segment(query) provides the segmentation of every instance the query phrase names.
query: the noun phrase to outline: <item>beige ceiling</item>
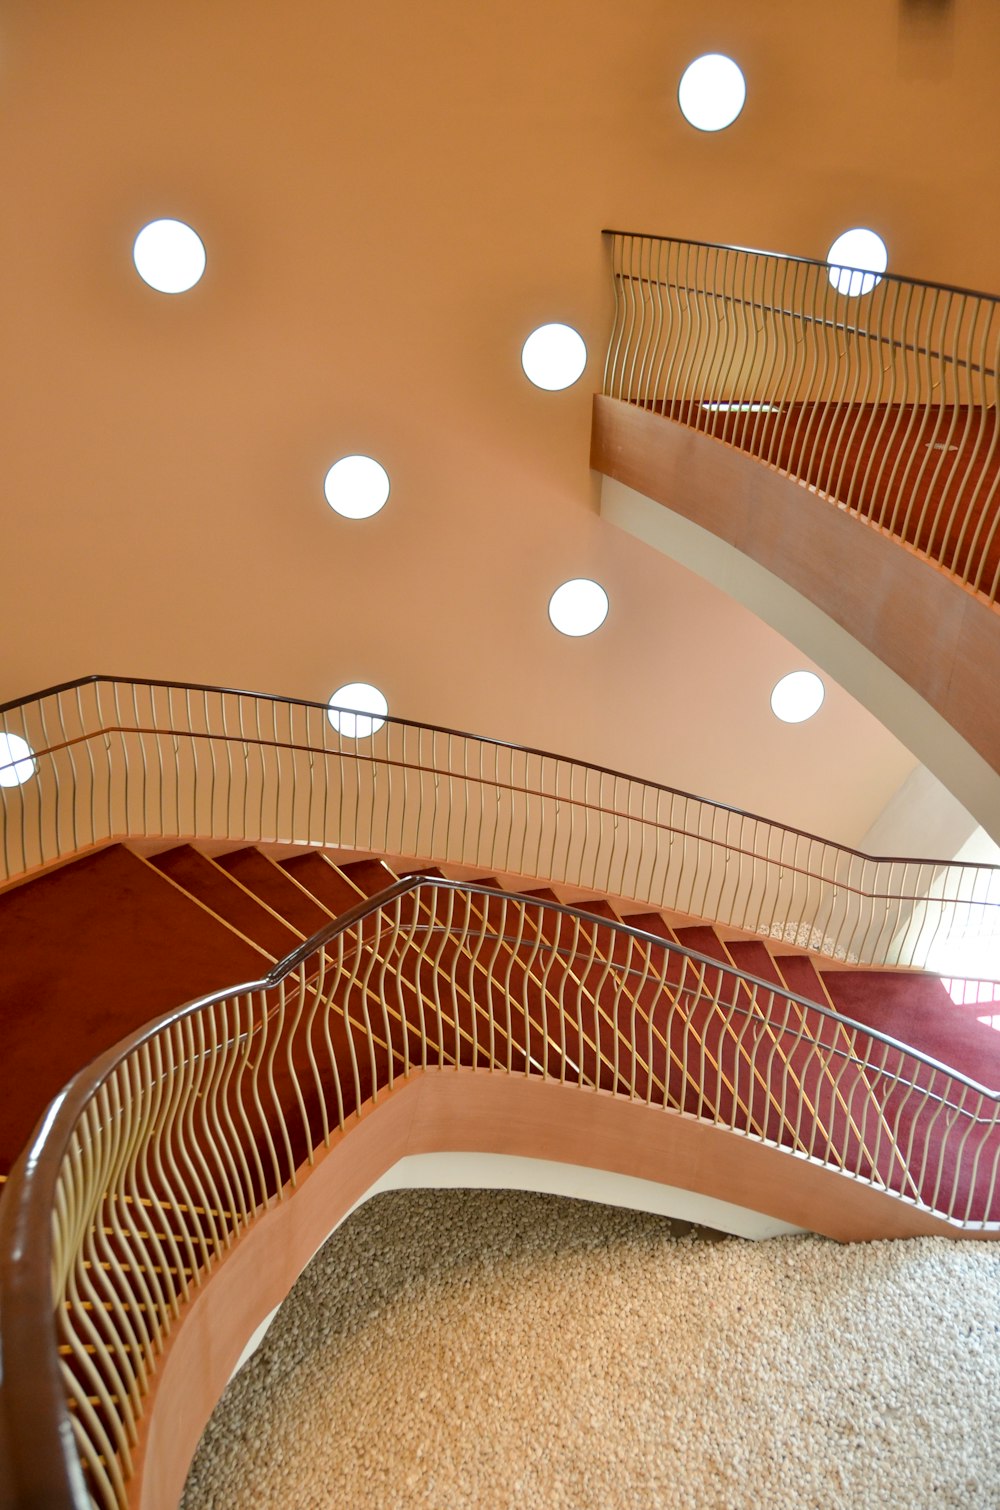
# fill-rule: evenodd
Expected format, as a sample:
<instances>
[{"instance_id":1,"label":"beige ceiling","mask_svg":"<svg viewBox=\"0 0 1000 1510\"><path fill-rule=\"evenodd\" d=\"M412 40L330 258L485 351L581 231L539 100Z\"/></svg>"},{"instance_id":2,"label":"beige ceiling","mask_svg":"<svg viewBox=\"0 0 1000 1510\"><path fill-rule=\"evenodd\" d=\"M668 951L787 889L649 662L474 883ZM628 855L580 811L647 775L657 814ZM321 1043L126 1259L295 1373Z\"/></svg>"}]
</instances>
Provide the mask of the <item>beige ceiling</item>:
<instances>
[{"instance_id":1,"label":"beige ceiling","mask_svg":"<svg viewBox=\"0 0 1000 1510\"><path fill-rule=\"evenodd\" d=\"M822 254L843 227L870 223L886 237L894 270L997 289L1000 8L993 0L835 0L826 6L738 0L509 0L503 7L458 0L168 0L9 0L0 13L3 587L0 699L93 671L216 682L321 698L348 679L378 682L395 712L579 754L844 838L858 839L915 761L837 687L814 723L790 730L771 719L766 700L775 676L807 661L741 607L597 517L597 485L587 466L591 392L598 387L610 306L602 225ZM745 67L750 95L740 122L717 137L695 133L678 115L675 84L686 61L707 50L729 51ZM208 274L188 296L153 294L131 268L130 243L144 222L164 214L190 221L208 246ZM534 325L555 318L578 325L592 354L582 383L562 395L536 392L520 374L519 346ZM326 509L321 478L334 458L356 450L377 455L392 474L391 504L373 521L349 524ZM547 596L566 577L592 574L608 587L612 613L600 634L577 642L555 635L545 617Z\"/></svg>"}]
</instances>

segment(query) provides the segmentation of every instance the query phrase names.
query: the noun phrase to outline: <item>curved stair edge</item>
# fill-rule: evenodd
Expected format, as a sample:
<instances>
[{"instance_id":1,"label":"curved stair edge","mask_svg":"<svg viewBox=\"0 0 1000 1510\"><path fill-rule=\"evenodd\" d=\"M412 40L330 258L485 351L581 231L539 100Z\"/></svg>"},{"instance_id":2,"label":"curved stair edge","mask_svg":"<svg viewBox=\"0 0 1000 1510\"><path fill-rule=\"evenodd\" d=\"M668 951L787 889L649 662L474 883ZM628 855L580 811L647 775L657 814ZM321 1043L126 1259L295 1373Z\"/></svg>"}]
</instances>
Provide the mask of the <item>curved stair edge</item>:
<instances>
[{"instance_id":1,"label":"curved stair edge","mask_svg":"<svg viewBox=\"0 0 1000 1510\"><path fill-rule=\"evenodd\" d=\"M145 1411L131 1499L142 1510L175 1510L198 1441L217 1402L255 1332L282 1301L309 1260L335 1228L394 1164L407 1155L456 1151L507 1154L595 1168L698 1191L842 1241L924 1235L991 1236L962 1232L896 1198L804 1159L687 1116L577 1087L490 1071L451 1068L415 1070L408 1079L366 1106L301 1175L297 1188L255 1220L206 1278L172 1331Z\"/></svg>"},{"instance_id":2,"label":"curved stair edge","mask_svg":"<svg viewBox=\"0 0 1000 1510\"><path fill-rule=\"evenodd\" d=\"M593 406L591 465L597 472L707 532L792 590L801 604L779 604L730 571L716 584L740 600L823 665L932 769L995 838L1000 832L1000 706L994 694L1000 679L1000 612L917 552L754 456L635 404L597 394ZM673 552L647 514L639 527L627 509L604 499L601 515L669 554ZM893 675L872 696L873 660ZM688 567L708 576L708 552L699 552L700 562L678 556ZM811 605L828 622L825 627L807 622L801 605ZM833 637L852 640L864 652L864 665Z\"/></svg>"}]
</instances>

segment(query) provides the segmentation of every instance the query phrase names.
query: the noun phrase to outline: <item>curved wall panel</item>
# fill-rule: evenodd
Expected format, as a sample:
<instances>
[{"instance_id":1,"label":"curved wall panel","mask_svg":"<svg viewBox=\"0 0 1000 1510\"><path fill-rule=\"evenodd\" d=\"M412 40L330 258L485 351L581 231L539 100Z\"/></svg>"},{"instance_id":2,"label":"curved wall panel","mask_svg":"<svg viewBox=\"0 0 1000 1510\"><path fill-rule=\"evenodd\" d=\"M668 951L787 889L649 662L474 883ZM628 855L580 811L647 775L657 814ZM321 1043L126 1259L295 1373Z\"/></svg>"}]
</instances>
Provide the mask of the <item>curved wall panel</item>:
<instances>
[{"instance_id":1,"label":"curved wall panel","mask_svg":"<svg viewBox=\"0 0 1000 1510\"><path fill-rule=\"evenodd\" d=\"M249 1339L286 1295L307 1262L336 1225L402 1157L448 1151L498 1153L588 1167L699 1192L841 1240L954 1233L947 1224L835 1172L688 1117L571 1086L479 1071L447 1069L416 1072L337 1138L299 1182L297 1191L252 1224L205 1281L170 1337L147 1406L130 1500L144 1510L175 1510L197 1442Z\"/></svg>"},{"instance_id":2,"label":"curved wall panel","mask_svg":"<svg viewBox=\"0 0 1000 1510\"><path fill-rule=\"evenodd\" d=\"M895 733L955 794L995 838L1000 832L1000 676L1000 613L912 550L814 494L809 488L731 446L631 404L599 395L594 398L591 462L596 470L640 496L628 502L608 486L601 513L715 581L796 643ZM668 522L674 514L731 547L730 557L686 544ZM759 569L742 572L732 564L732 550ZM661 529L653 505L663 505ZM851 653L849 640L868 654ZM783 583L792 593L774 592Z\"/></svg>"}]
</instances>

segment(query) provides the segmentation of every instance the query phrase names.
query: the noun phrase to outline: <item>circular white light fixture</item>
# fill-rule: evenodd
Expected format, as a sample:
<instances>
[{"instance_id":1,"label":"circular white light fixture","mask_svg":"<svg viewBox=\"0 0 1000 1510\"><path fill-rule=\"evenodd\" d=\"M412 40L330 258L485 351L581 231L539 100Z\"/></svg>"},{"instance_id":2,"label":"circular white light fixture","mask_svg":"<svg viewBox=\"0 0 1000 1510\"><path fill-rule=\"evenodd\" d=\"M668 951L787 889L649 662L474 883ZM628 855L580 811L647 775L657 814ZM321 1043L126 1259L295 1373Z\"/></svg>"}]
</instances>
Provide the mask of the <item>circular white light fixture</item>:
<instances>
[{"instance_id":1,"label":"circular white light fixture","mask_svg":"<svg viewBox=\"0 0 1000 1510\"><path fill-rule=\"evenodd\" d=\"M809 671L797 671L786 675L778 681L771 694L770 705L775 716L786 723L800 723L814 716L822 705L825 695L825 687L820 677Z\"/></svg>"},{"instance_id":2,"label":"circular white light fixture","mask_svg":"<svg viewBox=\"0 0 1000 1510\"><path fill-rule=\"evenodd\" d=\"M744 76L738 65L728 56L713 53L700 56L687 67L681 78L678 90L678 100L681 111L690 124L701 131L712 132L726 128L739 116L745 103L746 87Z\"/></svg>"},{"instance_id":3,"label":"circular white light fixture","mask_svg":"<svg viewBox=\"0 0 1000 1510\"><path fill-rule=\"evenodd\" d=\"M870 229L859 227L844 232L834 241L827 255L830 282L839 293L854 297L869 293L881 280L881 275L886 271L888 259L887 249L883 239Z\"/></svg>"},{"instance_id":4,"label":"circular white light fixture","mask_svg":"<svg viewBox=\"0 0 1000 1510\"><path fill-rule=\"evenodd\" d=\"M159 219L148 224L137 234L133 249L133 258L137 271L147 284L160 292L174 294L187 291L199 281L205 271L206 259L204 245L195 231L183 222L172 219Z\"/></svg>"},{"instance_id":5,"label":"circular white light fixture","mask_svg":"<svg viewBox=\"0 0 1000 1510\"><path fill-rule=\"evenodd\" d=\"M33 776L37 768L33 750L23 738L14 734L0 733L0 786L12 787L24 784Z\"/></svg>"},{"instance_id":6,"label":"circular white light fixture","mask_svg":"<svg viewBox=\"0 0 1000 1510\"><path fill-rule=\"evenodd\" d=\"M550 323L537 328L524 342L521 355L522 367L527 377L536 386L547 391L557 391L567 388L576 382L583 372L587 361L587 349L582 337L572 327L559 323Z\"/></svg>"},{"instance_id":7,"label":"circular white light fixture","mask_svg":"<svg viewBox=\"0 0 1000 1510\"><path fill-rule=\"evenodd\" d=\"M595 581L588 579L573 579L562 584L551 596L548 606L549 618L555 628L567 636L578 637L593 633L602 625L608 613L609 601L605 590Z\"/></svg>"},{"instance_id":8,"label":"circular white light fixture","mask_svg":"<svg viewBox=\"0 0 1000 1510\"><path fill-rule=\"evenodd\" d=\"M369 737L383 726L388 710L387 700L381 691L373 685L361 682L341 685L329 698L328 717L333 729L348 738L361 739Z\"/></svg>"},{"instance_id":9,"label":"circular white light fixture","mask_svg":"<svg viewBox=\"0 0 1000 1510\"><path fill-rule=\"evenodd\" d=\"M385 505L391 489L387 471L376 461L367 455L348 455L337 461L327 472L324 483L324 494L331 508L345 518L360 519L371 517Z\"/></svg>"}]
</instances>

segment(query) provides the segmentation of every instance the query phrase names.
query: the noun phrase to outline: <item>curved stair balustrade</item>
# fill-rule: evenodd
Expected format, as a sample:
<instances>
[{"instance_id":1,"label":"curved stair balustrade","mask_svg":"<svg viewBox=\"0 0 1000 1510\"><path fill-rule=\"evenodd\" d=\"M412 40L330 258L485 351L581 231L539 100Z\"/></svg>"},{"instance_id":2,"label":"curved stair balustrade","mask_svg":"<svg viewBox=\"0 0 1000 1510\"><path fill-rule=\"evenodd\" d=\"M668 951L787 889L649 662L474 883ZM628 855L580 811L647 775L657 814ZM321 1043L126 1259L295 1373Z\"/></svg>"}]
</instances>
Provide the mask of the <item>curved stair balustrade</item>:
<instances>
[{"instance_id":1,"label":"curved stair balustrade","mask_svg":"<svg viewBox=\"0 0 1000 1510\"><path fill-rule=\"evenodd\" d=\"M389 716L369 739L349 739L332 727L325 704L205 686L93 676L0 707L0 732L22 740L0 767L0 885L118 839L169 839L325 847L425 861L594 892L786 940L803 949L851 962L926 967L938 940L960 934L973 944L1000 939L1000 875L996 866L871 857L810 834L655 783L546 752ZM6 785L2 777L15 769L27 780Z\"/></svg>"},{"instance_id":2,"label":"curved stair balustrade","mask_svg":"<svg viewBox=\"0 0 1000 1510\"><path fill-rule=\"evenodd\" d=\"M933 1231L982 1237L1000 1234L1000 1095L889 1038L678 944L558 903L431 877L410 877L354 907L294 951L262 979L190 1003L139 1030L78 1074L46 1113L0 1204L0 1396L15 1503L65 1510L147 1503L142 1485L168 1462L178 1488L204 1419L188 1411L182 1428L172 1419L162 1462L149 1446L150 1422L167 1407L159 1382L200 1296L276 1214L300 1200L347 1139L358 1152L379 1117L399 1117L400 1095L410 1096L405 1147L413 1149L420 1092L434 1093L435 1146L551 1154L567 1127L595 1164L613 1146L608 1166L698 1188L708 1166L728 1170L729 1193L751 1190L773 1213L843 1238ZM204 1355L195 1366L222 1387L235 1359ZM241 1285L267 1285L274 1276L242 1265ZM530 1116L532 1095L545 1097L544 1117ZM610 1134L605 1149L591 1141L602 1124Z\"/></svg>"},{"instance_id":3,"label":"curved stair balustrade","mask_svg":"<svg viewBox=\"0 0 1000 1510\"><path fill-rule=\"evenodd\" d=\"M923 554L966 587L995 603L1000 586L1000 298L891 274L875 275L800 257L609 230L616 312L604 372L604 395L646 408L746 452Z\"/></svg>"}]
</instances>

